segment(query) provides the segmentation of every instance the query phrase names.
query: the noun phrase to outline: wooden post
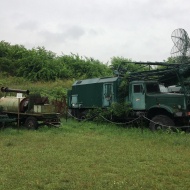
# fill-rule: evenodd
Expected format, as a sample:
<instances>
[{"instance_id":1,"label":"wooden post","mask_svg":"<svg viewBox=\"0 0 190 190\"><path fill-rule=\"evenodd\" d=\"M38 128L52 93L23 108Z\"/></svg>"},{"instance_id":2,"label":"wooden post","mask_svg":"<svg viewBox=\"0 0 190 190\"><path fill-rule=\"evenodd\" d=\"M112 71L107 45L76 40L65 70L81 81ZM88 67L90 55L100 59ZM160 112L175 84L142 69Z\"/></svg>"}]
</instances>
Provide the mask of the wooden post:
<instances>
[{"instance_id":1,"label":"wooden post","mask_svg":"<svg viewBox=\"0 0 190 190\"><path fill-rule=\"evenodd\" d=\"M22 98L22 93L17 93L18 103L18 120L17 124L18 126L18 131L20 127L20 121L19 123L20 117L20 98Z\"/></svg>"},{"instance_id":2,"label":"wooden post","mask_svg":"<svg viewBox=\"0 0 190 190\"><path fill-rule=\"evenodd\" d=\"M18 123L17 121L18 127L18 131L20 127L20 121L19 123L20 117L20 98L18 98Z\"/></svg>"}]
</instances>

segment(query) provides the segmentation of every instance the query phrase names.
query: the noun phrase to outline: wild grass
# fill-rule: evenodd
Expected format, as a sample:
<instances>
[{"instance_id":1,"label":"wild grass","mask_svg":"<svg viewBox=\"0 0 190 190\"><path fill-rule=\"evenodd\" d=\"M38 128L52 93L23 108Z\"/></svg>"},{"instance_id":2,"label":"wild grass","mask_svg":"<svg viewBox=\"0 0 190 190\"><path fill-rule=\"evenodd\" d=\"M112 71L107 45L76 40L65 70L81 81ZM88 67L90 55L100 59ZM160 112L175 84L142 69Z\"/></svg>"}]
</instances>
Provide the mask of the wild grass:
<instances>
[{"instance_id":1,"label":"wild grass","mask_svg":"<svg viewBox=\"0 0 190 190\"><path fill-rule=\"evenodd\" d=\"M97 124L89 122L79 122L71 120L66 121L64 119L60 128L54 128L42 127L36 131L30 131L23 129L19 129L7 128L0 131L0 190L12 189L17 190L36 190L41 189L48 190L52 190L74 189L78 190L85 189L114 189L125 189L130 190L135 189L156 189L160 190L165 189L190 189L190 182L189 178L190 174L190 135L186 133L153 133L148 130L142 130L138 128L130 128L120 127L108 124Z\"/></svg>"},{"instance_id":2,"label":"wild grass","mask_svg":"<svg viewBox=\"0 0 190 190\"><path fill-rule=\"evenodd\" d=\"M5 77L0 75L0 85L6 87L6 86L15 87L25 88L27 89L31 87L41 87L54 87L61 86L65 88L70 88L72 84L74 82L74 78L73 80L63 80L57 79L56 81L42 82L44 81L32 82L27 80L21 77L10 77L12 76Z\"/></svg>"},{"instance_id":3,"label":"wild grass","mask_svg":"<svg viewBox=\"0 0 190 190\"><path fill-rule=\"evenodd\" d=\"M73 83L74 79L72 80L62 80L58 79L55 81L44 82L42 81L34 82L28 81L25 79L20 77L2 76L2 74L0 74L0 88L3 87L7 87L15 89L19 89L28 90L31 92L29 93L40 93L42 97L43 96L48 96L50 100L58 98L61 98L67 94L67 90L71 88L71 86ZM0 97L4 96L4 93L0 92Z\"/></svg>"}]
</instances>

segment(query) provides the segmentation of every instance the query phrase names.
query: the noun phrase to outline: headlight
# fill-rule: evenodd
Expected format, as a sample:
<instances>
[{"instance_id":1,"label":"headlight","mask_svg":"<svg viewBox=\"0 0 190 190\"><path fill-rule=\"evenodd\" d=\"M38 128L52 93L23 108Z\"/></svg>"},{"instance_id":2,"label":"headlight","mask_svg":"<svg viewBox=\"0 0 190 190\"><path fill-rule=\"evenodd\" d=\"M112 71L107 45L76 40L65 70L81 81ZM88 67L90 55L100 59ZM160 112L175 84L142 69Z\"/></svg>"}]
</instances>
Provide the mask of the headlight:
<instances>
[{"instance_id":1,"label":"headlight","mask_svg":"<svg viewBox=\"0 0 190 190\"><path fill-rule=\"evenodd\" d=\"M180 105L178 105L178 107L180 110L182 106Z\"/></svg>"}]
</instances>

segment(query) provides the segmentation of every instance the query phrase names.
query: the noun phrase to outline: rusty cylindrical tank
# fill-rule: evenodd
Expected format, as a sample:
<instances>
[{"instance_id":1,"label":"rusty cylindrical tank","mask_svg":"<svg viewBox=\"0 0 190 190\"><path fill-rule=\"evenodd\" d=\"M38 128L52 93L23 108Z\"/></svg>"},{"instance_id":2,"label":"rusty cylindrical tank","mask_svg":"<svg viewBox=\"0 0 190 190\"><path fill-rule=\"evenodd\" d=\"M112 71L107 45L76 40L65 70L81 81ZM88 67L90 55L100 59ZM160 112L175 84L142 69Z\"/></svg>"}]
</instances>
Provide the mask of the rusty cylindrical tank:
<instances>
[{"instance_id":1,"label":"rusty cylindrical tank","mask_svg":"<svg viewBox=\"0 0 190 190\"><path fill-rule=\"evenodd\" d=\"M18 99L18 98L10 96L8 97L2 97L0 100L0 106L3 107L3 111L8 112L18 112L18 106L20 106L20 112L25 112L27 110L28 104L28 98L25 97L21 98L20 99L20 105L18 105L19 100Z\"/></svg>"}]
</instances>

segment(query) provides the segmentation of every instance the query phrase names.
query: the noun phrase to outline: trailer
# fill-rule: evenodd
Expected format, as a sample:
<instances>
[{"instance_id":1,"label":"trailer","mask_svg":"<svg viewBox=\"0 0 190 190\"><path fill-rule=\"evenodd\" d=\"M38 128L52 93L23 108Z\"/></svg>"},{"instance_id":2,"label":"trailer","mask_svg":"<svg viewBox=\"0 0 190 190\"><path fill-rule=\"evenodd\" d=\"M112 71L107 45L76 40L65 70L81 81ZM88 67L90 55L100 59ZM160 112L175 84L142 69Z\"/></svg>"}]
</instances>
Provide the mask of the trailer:
<instances>
[{"instance_id":1,"label":"trailer","mask_svg":"<svg viewBox=\"0 0 190 190\"><path fill-rule=\"evenodd\" d=\"M60 124L60 114L55 112L55 109L53 105L49 104L49 101L47 97L43 97L42 98L40 94L29 94L29 90L28 90L11 89L7 87L3 87L2 86L1 91L5 93L5 96L0 99L0 107L2 108L1 115L7 116L10 121L16 121L19 125L23 125L29 129L36 129L40 126L38 125L59 126ZM17 96L12 96L12 93L17 93ZM11 96L6 94L11 93ZM22 94L24 94L27 96L22 96Z\"/></svg>"}]
</instances>

